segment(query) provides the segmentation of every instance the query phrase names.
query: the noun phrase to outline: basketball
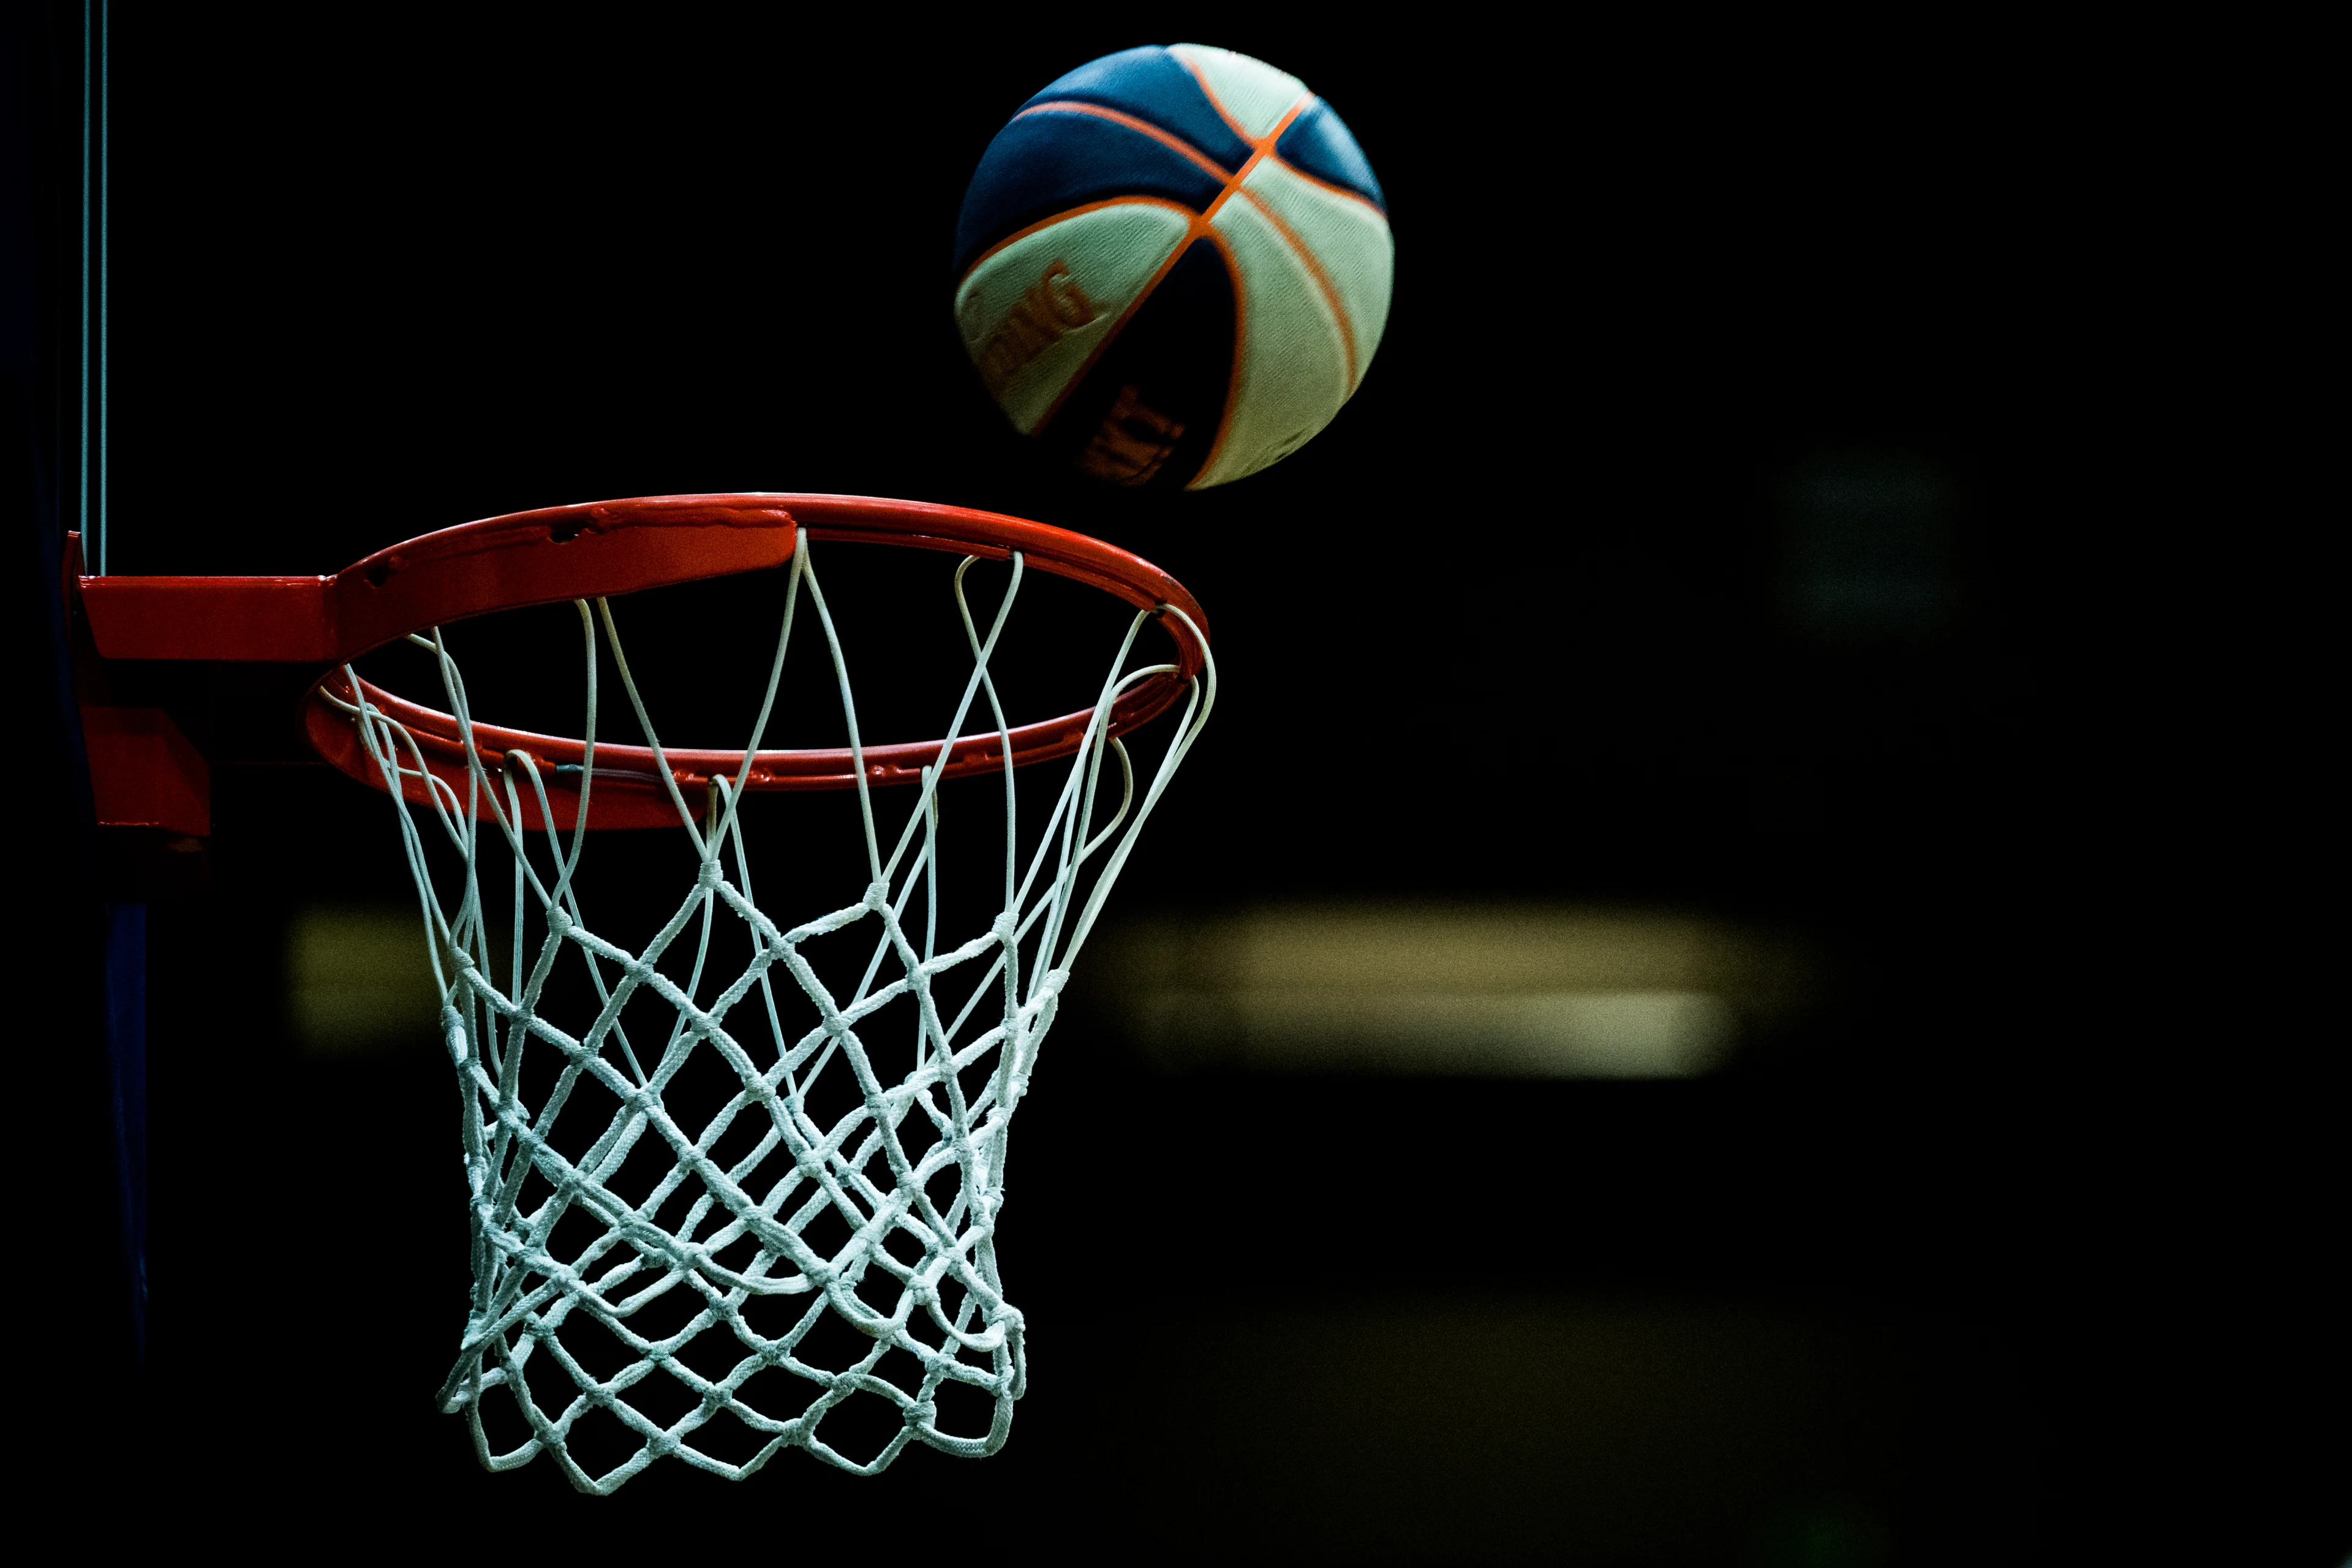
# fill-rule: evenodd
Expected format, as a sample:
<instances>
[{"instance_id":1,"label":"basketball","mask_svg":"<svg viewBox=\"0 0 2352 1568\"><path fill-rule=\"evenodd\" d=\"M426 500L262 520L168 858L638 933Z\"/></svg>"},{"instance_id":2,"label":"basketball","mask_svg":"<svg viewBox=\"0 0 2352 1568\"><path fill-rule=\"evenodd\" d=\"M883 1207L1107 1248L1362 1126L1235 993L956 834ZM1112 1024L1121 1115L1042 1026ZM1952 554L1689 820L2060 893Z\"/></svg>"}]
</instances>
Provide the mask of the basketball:
<instances>
[{"instance_id":1,"label":"basketball","mask_svg":"<svg viewBox=\"0 0 2352 1568\"><path fill-rule=\"evenodd\" d=\"M990 144L969 186L956 232L954 310L963 343L987 390L1015 427L1056 458L1100 479L1142 489L1202 489L1239 479L1285 458L1326 426L1360 384L1382 334L1391 295L1393 249L1383 194L1367 159L1338 113L1297 79L1264 62L1220 48L1184 44L1139 47L1106 56L1057 79L1025 102Z\"/></svg>"}]
</instances>

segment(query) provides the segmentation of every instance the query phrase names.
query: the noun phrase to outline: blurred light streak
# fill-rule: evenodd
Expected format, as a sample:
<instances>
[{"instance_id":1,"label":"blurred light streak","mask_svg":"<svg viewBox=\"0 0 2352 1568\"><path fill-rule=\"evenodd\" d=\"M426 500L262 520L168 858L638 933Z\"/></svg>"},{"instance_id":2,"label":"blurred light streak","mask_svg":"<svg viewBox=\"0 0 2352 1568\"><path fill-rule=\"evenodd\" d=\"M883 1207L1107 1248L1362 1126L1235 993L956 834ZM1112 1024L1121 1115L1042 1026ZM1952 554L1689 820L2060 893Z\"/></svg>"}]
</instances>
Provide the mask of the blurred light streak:
<instances>
[{"instance_id":1,"label":"blurred light streak","mask_svg":"<svg viewBox=\"0 0 2352 1568\"><path fill-rule=\"evenodd\" d=\"M1139 1046L1167 1066L1234 1065L1270 1070L1549 1078L1685 1078L1713 1070L1734 1052L1748 1021L1786 1010L1802 989L1802 963L1790 945L1698 916L1544 906L1339 903L1273 907L1200 920L1161 919L1111 932L1088 964Z\"/></svg>"},{"instance_id":2,"label":"blurred light streak","mask_svg":"<svg viewBox=\"0 0 2352 1568\"><path fill-rule=\"evenodd\" d=\"M415 909L310 908L298 912L289 932L287 1018L295 1043L307 1050L339 1055L411 1042L430 1042L436 1031L439 1006L421 919Z\"/></svg>"}]
</instances>

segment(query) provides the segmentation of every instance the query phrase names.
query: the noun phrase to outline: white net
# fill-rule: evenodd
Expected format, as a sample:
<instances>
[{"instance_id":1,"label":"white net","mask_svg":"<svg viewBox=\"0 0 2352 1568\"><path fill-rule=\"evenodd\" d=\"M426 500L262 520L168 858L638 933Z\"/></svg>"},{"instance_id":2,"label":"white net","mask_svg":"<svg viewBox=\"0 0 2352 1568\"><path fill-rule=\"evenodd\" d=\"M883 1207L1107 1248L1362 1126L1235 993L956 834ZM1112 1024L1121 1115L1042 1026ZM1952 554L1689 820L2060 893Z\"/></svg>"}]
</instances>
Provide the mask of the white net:
<instances>
[{"instance_id":1,"label":"white net","mask_svg":"<svg viewBox=\"0 0 2352 1568\"><path fill-rule=\"evenodd\" d=\"M1150 611L1130 622L1041 831L1020 834L1010 733L990 666L1023 579L1021 556L985 636L965 598L968 559L953 576L971 668L944 735L960 736L977 704L1003 742L1002 894L985 931L942 945L940 756L911 793L907 818L890 838L857 766L867 885L825 912L787 923L764 913L755 893L740 794L721 777L695 803L661 770L689 849L674 898L607 916L660 923L649 939L625 946L589 928L582 891L595 755L578 769L578 827L528 829L527 799L551 826L546 769L519 751L493 773L475 747L465 685L443 635L410 639L432 649L471 763L463 792L436 780L428 805L404 800L398 780L435 780L414 734L363 697L352 713L394 798L441 983L445 1037L463 1099L463 1161L471 1203L473 1285L466 1329L439 1401L467 1417L483 1465L507 1470L549 1454L578 1489L606 1494L665 1455L739 1479L792 1446L859 1474L880 1471L912 1441L966 1457L1001 1447L1024 1383L1023 1316L1006 1297L993 1243L1004 1193L1007 1138L1075 958L1154 805L1210 714L1214 665L1192 686L1147 786L1105 721L1120 692L1171 666L1126 667ZM803 534L785 578L781 632L747 753L767 731L804 597L830 655L854 754L860 745L847 666ZM658 764L661 746L625 656L610 603L578 603L586 657L586 739L595 742L598 630Z\"/></svg>"}]
</instances>

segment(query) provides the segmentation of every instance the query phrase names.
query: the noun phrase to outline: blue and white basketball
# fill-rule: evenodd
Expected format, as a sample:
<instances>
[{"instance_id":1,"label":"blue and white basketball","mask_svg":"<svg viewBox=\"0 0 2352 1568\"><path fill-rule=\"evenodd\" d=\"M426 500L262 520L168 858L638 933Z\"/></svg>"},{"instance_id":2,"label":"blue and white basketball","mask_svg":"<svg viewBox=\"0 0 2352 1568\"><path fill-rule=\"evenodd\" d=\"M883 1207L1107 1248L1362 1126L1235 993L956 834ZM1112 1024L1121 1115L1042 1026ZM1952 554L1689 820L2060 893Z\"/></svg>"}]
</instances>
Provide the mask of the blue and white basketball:
<instances>
[{"instance_id":1,"label":"blue and white basketball","mask_svg":"<svg viewBox=\"0 0 2352 1568\"><path fill-rule=\"evenodd\" d=\"M1202 489L1241 479L1285 458L1327 426L1360 383L1382 334L1391 295L1393 248L1382 192L1362 151L1338 115L1298 79L1259 60L1222 49L1182 44L1135 48L1101 58L1055 80L1024 104L987 149L965 197L955 240L955 311L964 343L988 390L1017 428L1087 473L1126 486Z\"/></svg>"}]
</instances>

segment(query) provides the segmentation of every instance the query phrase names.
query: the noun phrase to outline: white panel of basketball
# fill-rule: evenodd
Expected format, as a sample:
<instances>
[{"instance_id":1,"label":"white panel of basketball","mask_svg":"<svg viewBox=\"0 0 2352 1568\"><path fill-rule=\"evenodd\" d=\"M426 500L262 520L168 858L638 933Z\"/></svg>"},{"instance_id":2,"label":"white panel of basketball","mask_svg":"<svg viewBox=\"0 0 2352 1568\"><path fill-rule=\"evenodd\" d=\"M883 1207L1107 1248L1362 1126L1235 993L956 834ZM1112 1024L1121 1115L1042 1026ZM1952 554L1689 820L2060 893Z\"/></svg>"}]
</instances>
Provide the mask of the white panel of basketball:
<instances>
[{"instance_id":1,"label":"white panel of basketball","mask_svg":"<svg viewBox=\"0 0 2352 1568\"><path fill-rule=\"evenodd\" d=\"M1231 251L1239 280L1241 327L1236 384L1222 439L1212 462L1194 481L1196 489L1237 479L1276 462L1323 428L1344 404L1350 389L1346 353L1337 320L1307 265L1262 211L1244 198L1225 202L1212 221Z\"/></svg>"},{"instance_id":2,"label":"white panel of basketball","mask_svg":"<svg viewBox=\"0 0 2352 1568\"><path fill-rule=\"evenodd\" d=\"M1074 214L1009 243L974 267L959 289L954 310L966 347L990 389L1023 434L1033 434L1129 306L1183 243L1193 215L1176 204L1139 196Z\"/></svg>"},{"instance_id":3,"label":"white panel of basketball","mask_svg":"<svg viewBox=\"0 0 2352 1568\"><path fill-rule=\"evenodd\" d=\"M1295 104L1308 96L1302 80L1256 59L1213 47L1181 44L1171 46L1169 50L1199 76L1225 112L1255 141L1269 133Z\"/></svg>"},{"instance_id":4,"label":"white panel of basketball","mask_svg":"<svg viewBox=\"0 0 2352 1568\"><path fill-rule=\"evenodd\" d=\"M1323 269L1346 314L1352 337L1353 365L1348 391L1351 395L1378 347L1390 307L1393 271L1393 241L1386 218L1368 200L1329 188L1270 158L1260 161L1243 183L1243 189L1273 211L1298 237Z\"/></svg>"}]
</instances>

